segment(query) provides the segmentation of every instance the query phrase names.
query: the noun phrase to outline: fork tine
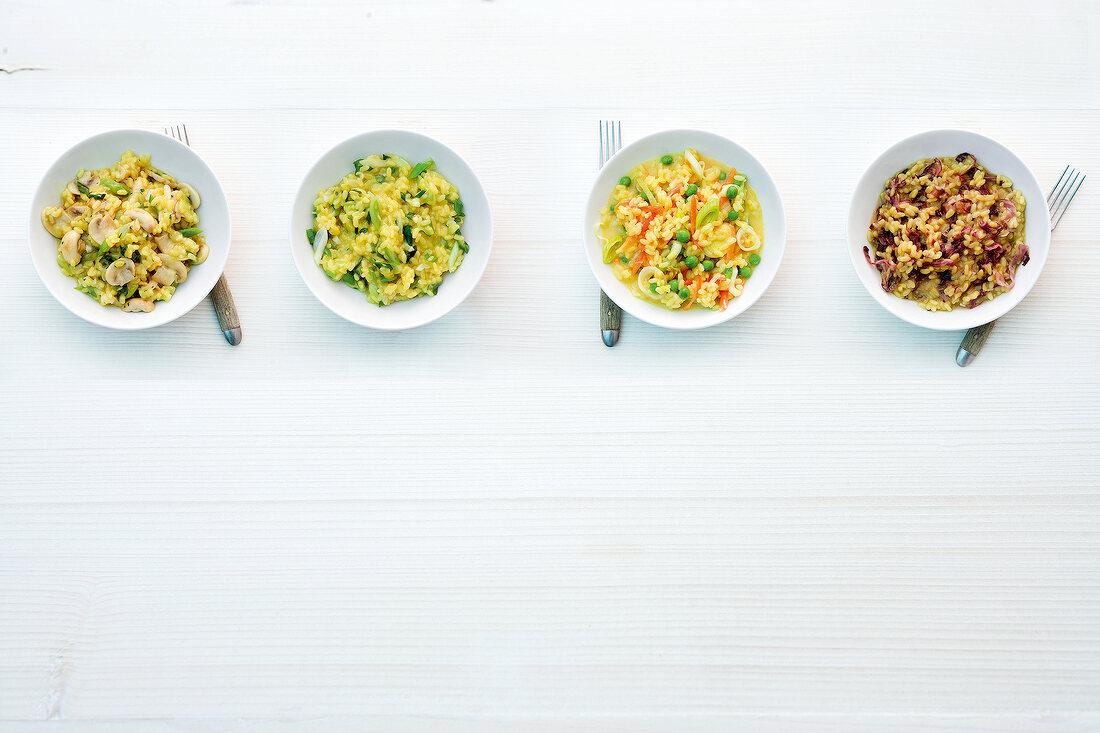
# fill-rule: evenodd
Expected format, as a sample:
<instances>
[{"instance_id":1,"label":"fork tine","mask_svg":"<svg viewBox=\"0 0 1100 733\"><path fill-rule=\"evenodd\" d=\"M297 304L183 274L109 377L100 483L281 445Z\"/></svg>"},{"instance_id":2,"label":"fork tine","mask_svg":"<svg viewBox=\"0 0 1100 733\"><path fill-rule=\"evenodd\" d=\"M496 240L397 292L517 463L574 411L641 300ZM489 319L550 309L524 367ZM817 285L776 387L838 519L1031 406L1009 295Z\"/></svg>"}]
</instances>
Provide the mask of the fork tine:
<instances>
[{"instance_id":1,"label":"fork tine","mask_svg":"<svg viewBox=\"0 0 1100 733\"><path fill-rule=\"evenodd\" d=\"M1086 177L1085 175L1082 175L1076 186L1070 194L1068 198L1062 206L1053 221L1051 226L1052 230L1056 227L1065 213L1080 187L1083 183Z\"/></svg>"},{"instance_id":2,"label":"fork tine","mask_svg":"<svg viewBox=\"0 0 1100 733\"><path fill-rule=\"evenodd\" d=\"M617 122L617 142L615 148L616 153L621 149L622 145L621 120Z\"/></svg>"},{"instance_id":3,"label":"fork tine","mask_svg":"<svg viewBox=\"0 0 1100 733\"><path fill-rule=\"evenodd\" d=\"M1070 169L1065 176L1061 183L1056 190L1052 192L1051 197L1048 197L1048 208L1053 211L1057 206L1059 201L1064 195L1067 190L1074 184L1077 171L1074 169Z\"/></svg>"},{"instance_id":4,"label":"fork tine","mask_svg":"<svg viewBox=\"0 0 1100 733\"><path fill-rule=\"evenodd\" d=\"M604 124L602 120L599 125L599 164L602 169L605 162L604 151Z\"/></svg>"},{"instance_id":5,"label":"fork tine","mask_svg":"<svg viewBox=\"0 0 1100 733\"><path fill-rule=\"evenodd\" d=\"M187 131L186 124L182 125L184 140L185 144L190 147L189 136Z\"/></svg>"},{"instance_id":6,"label":"fork tine","mask_svg":"<svg viewBox=\"0 0 1100 733\"><path fill-rule=\"evenodd\" d=\"M1051 203L1054 193L1062 182L1070 168L1068 164L1063 171L1059 178L1052 188L1046 199L1049 207Z\"/></svg>"},{"instance_id":7,"label":"fork tine","mask_svg":"<svg viewBox=\"0 0 1100 733\"><path fill-rule=\"evenodd\" d=\"M1072 169L1072 176L1067 177L1065 184L1060 188L1053 202L1050 206L1051 213L1057 211L1063 204L1072 188L1078 181L1080 174L1076 169Z\"/></svg>"}]
</instances>

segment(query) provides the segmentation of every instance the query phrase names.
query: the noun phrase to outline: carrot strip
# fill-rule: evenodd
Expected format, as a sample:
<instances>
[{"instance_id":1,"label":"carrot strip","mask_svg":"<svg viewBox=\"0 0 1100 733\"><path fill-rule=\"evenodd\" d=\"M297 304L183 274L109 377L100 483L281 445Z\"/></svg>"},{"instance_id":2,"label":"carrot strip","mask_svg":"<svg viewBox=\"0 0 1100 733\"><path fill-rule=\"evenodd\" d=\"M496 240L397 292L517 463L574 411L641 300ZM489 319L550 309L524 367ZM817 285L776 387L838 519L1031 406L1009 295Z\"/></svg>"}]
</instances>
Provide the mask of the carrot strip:
<instances>
[{"instance_id":1,"label":"carrot strip","mask_svg":"<svg viewBox=\"0 0 1100 733\"><path fill-rule=\"evenodd\" d=\"M688 302L686 307L690 308L691 304L698 298L703 278L698 275L692 284L692 295Z\"/></svg>"},{"instance_id":2,"label":"carrot strip","mask_svg":"<svg viewBox=\"0 0 1100 733\"><path fill-rule=\"evenodd\" d=\"M643 262L646 258L646 253L644 249L640 249L634 260L631 264L631 273L636 275L643 265Z\"/></svg>"},{"instance_id":3,"label":"carrot strip","mask_svg":"<svg viewBox=\"0 0 1100 733\"><path fill-rule=\"evenodd\" d=\"M726 310L728 304L729 296L728 291L724 291L726 292L721 293L719 300L720 300L720 307L722 311Z\"/></svg>"}]
</instances>

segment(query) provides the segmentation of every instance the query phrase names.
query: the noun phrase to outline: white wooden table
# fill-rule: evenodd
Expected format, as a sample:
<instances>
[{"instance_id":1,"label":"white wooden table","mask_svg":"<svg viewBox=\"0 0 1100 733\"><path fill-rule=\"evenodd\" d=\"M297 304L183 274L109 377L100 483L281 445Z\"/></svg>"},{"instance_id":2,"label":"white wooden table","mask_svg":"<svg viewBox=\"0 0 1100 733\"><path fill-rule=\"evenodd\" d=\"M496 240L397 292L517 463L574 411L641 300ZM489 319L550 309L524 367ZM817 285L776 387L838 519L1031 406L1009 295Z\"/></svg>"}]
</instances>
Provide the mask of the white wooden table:
<instances>
[{"instance_id":1,"label":"white wooden table","mask_svg":"<svg viewBox=\"0 0 1100 733\"><path fill-rule=\"evenodd\" d=\"M1093 228L1100 214L1100 5L1085 0L903 3L703 3L536 1L117 3L2 0L0 13L0 729L19 731L634 731L1100 731L1100 293L1100 246ZM944 125L974 129L1006 142L1048 186L1068 162L1093 174L1057 231L1044 275L1026 301L1001 322L977 363L962 371L952 361L961 334L917 330L879 309L854 278L843 243L848 194L867 163L900 137ZM786 258L771 291L741 318L701 333L669 333L627 318L619 347L599 343L597 288L579 248L581 206L595 168L597 119L622 118L626 140L663 128L693 125L735 138L768 164L786 199L790 232ZM228 189L236 234L227 274L243 319L244 345L228 347L207 304L155 331L119 334L86 325L56 304L34 274L24 243L29 196L43 169L68 145L104 129L183 122ZM482 177L495 211L497 237L487 275L470 299L442 321L410 333L379 334L344 323L312 299L292 265L285 236L290 197L306 168L330 145L360 131L386 127L414 128L453 145ZM127 391L128 409L109 409L106 392Z\"/></svg>"}]
</instances>

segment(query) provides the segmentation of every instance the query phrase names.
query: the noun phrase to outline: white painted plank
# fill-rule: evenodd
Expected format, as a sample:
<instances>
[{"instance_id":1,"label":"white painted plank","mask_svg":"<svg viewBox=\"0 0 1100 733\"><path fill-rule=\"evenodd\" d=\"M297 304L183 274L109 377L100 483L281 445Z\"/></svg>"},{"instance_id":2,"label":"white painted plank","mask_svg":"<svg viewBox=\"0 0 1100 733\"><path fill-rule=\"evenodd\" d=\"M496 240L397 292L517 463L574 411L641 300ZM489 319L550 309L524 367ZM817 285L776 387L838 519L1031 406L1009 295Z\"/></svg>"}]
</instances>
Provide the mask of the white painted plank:
<instances>
[{"instance_id":1,"label":"white painted plank","mask_svg":"<svg viewBox=\"0 0 1100 733\"><path fill-rule=\"evenodd\" d=\"M1003 3L997 11L936 0L905 16L867 1L842 10L809 2L683 4L647 2L223 2L127 4L114 13L68 1L0 6L0 142L0 344L0 728L7 730L542 730L1086 731L1100 727L1100 400L1097 273L1100 257L1090 224L1100 213L1100 193L1087 184L1057 232L1046 273L1026 302L1000 324L978 365L959 371L951 359L960 334L919 331L878 310L852 276L842 240L849 193L865 164L898 138L928 127L972 127L1004 141L1048 183L1069 163L1099 172L1100 10L1093 2ZM601 117L622 118L627 139L677 125L709 129L737 138L768 165L785 195L791 234L782 271L765 299L731 324L702 333L667 333L627 318L622 344L608 351L596 339L596 289L578 248L580 211L594 168L594 124ZM90 328L58 307L36 280L25 251L26 204L39 172L67 145L100 130L183 121L230 193L237 235L228 271L247 335L238 350L223 344L206 305L153 333L121 334ZM304 289L287 255L286 209L301 174L332 143L369 128L419 129L456 147L481 175L496 213L497 239L486 278L464 306L434 325L406 334L370 333L332 317ZM179 406L158 423L103 414L102 389L122 382L150 406L168 395ZM107 60L89 59L89 39L118 36L119 13L145 29ZM73 375L102 375L89 387Z\"/></svg>"}]
</instances>

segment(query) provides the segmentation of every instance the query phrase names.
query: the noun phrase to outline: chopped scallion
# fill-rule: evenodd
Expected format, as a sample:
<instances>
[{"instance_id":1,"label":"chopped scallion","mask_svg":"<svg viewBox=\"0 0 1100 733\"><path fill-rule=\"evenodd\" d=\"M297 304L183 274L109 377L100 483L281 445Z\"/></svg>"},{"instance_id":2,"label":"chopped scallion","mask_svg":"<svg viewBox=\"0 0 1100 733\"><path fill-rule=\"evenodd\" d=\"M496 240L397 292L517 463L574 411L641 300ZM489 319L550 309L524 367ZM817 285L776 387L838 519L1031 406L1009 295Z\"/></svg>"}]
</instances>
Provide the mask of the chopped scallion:
<instances>
[{"instance_id":1,"label":"chopped scallion","mask_svg":"<svg viewBox=\"0 0 1100 733\"><path fill-rule=\"evenodd\" d=\"M415 178L425 171L433 167L434 165L434 160L430 158L413 167L409 174L409 178Z\"/></svg>"}]
</instances>

